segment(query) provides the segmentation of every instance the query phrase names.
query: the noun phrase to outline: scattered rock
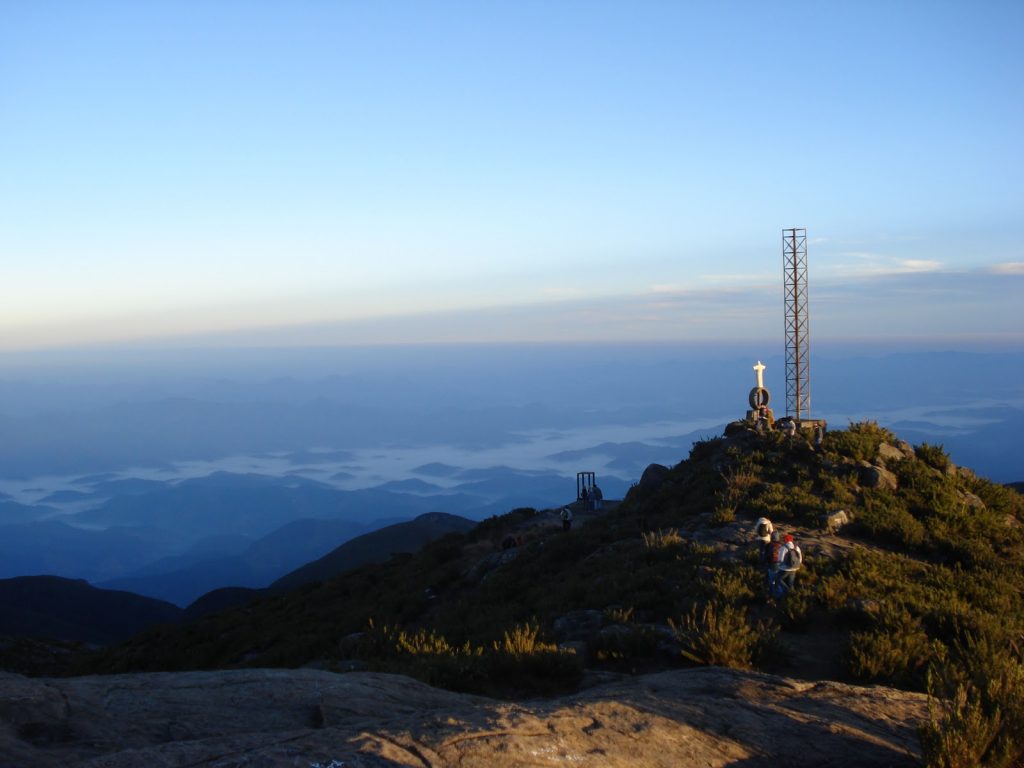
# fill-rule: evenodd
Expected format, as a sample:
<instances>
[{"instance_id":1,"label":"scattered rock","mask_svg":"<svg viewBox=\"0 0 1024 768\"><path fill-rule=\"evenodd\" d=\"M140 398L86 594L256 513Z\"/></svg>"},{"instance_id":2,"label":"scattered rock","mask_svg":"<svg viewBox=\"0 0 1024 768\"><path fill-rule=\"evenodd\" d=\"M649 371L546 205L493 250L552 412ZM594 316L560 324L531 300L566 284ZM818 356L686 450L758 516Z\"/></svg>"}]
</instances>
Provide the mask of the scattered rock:
<instances>
[{"instance_id":1,"label":"scattered rock","mask_svg":"<svg viewBox=\"0 0 1024 768\"><path fill-rule=\"evenodd\" d=\"M898 479L893 473L883 467L872 465L866 467L862 467L860 473L860 482L864 487L894 490L898 489Z\"/></svg>"},{"instance_id":2,"label":"scattered rock","mask_svg":"<svg viewBox=\"0 0 1024 768\"><path fill-rule=\"evenodd\" d=\"M822 527L829 533L834 533L842 527L850 522L850 518L845 510L840 510L830 514L823 514L821 518Z\"/></svg>"},{"instance_id":3,"label":"scattered rock","mask_svg":"<svg viewBox=\"0 0 1024 768\"><path fill-rule=\"evenodd\" d=\"M985 509L986 505L982 499L973 493L965 491L959 491L958 496L963 503L968 507L974 509Z\"/></svg>"},{"instance_id":4,"label":"scattered rock","mask_svg":"<svg viewBox=\"0 0 1024 768\"><path fill-rule=\"evenodd\" d=\"M871 617L875 616L881 611L882 605L881 601L861 598L862 599L852 599L848 601L846 605L847 609L855 613Z\"/></svg>"},{"instance_id":5,"label":"scattered rock","mask_svg":"<svg viewBox=\"0 0 1024 768\"><path fill-rule=\"evenodd\" d=\"M883 442L879 447L878 452L879 459L884 463L904 460L907 456L899 448L888 443Z\"/></svg>"}]
</instances>

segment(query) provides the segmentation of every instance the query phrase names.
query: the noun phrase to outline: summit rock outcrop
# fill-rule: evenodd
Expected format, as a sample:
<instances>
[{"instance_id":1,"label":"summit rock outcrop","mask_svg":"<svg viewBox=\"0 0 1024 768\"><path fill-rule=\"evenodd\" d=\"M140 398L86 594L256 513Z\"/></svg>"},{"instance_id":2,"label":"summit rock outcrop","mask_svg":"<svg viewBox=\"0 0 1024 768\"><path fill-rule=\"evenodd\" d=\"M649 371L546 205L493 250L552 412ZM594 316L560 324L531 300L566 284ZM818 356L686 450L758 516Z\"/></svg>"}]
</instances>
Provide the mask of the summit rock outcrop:
<instances>
[{"instance_id":1,"label":"summit rock outcrop","mask_svg":"<svg viewBox=\"0 0 1024 768\"><path fill-rule=\"evenodd\" d=\"M470 766L509 768L516 766L729 766L908 766L918 764L916 726L926 714L925 695L880 687L857 687L834 682L804 682L765 674L711 667L678 670L612 680L560 698L511 702L443 691L402 676L374 673L336 674L318 670L238 670L35 679L0 673L0 765L46 768L73 765L95 768L135 768L139 766L356 768Z\"/></svg>"}]
</instances>

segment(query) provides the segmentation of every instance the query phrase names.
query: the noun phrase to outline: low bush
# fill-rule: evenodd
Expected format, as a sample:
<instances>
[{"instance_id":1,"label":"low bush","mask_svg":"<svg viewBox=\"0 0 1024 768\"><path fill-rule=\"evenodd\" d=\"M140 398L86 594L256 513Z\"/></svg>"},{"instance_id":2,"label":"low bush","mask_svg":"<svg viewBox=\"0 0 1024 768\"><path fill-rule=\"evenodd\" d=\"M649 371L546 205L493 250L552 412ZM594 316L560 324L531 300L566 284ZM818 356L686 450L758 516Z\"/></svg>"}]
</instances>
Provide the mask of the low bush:
<instances>
[{"instance_id":1,"label":"low bush","mask_svg":"<svg viewBox=\"0 0 1024 768\"><path fill-rule=\"evenodd\" d=\"M949 458L942 445L931 445L927 443L923 443L915 447L915 456L920 460L929 466L942 471L946 470L949 464Z\"/></svg>"},{"instance_id":2,"label":"low bush","mask_svg":"<svg viewBox=\"0 0 1024 768\"><path fill-rule=\"evenodd\" d=\"M926 536L925 526L910 513L902 502L890 491L878 489L869 489L864 492L863 506L857 513L854 530L858 530L874 538L915 550L924 543Z\"/></svg>"},{"instance_id":3,"label":"low bush","mask_svg":"<svg viewBox=\"0 0 1024 768\"><path fill-rule=\"evenodd\" d=\"M681 646L681 653L687 659L697 664L749 669L774 640L776 632L763 622L755 626L749 622L746 609L725 603L706 602L701 608L695 605L689 614L682 617L678 624L669 619L669 624Z\"/></svg>"},{"instance_id":4,"label":"low bush","mask_svg":"<svg viewBox=\"0 0 1024 768\"><path fill-rule=\"evenodd\" d=\"M926 676L929 663L944 657L944 645L930 639L918 620L914 618L902 607L893 607L887 604L882 606L877 617L877 625L869 631L851 633L848 648L847 669L854 678L867 681L883 681L912 689L923 690L926 685Z\"/></svg>"},{"instance_id":5,"label":"low bush","mask_svg":"<svg viewBox=\"0 0 1024 768\"><path fill-rule=\"evenodd\" d=\"M874 421L866 421L850 424L847 429L827 432L823 442L823 448L828 452L832 452L853 460L873 461L877 456L880 445L884 442L895 442L895 437L889 430L882 428Z\"/></svg>"},{"instance_id":6,"label":"low bush","mask_svg":"<svg viewBox=\"0 0 1024 768\"><path fill-rule=\"evenodd\" d=\"M671 529L646 532L642 532L641 535L644 546L647 550L652 550L672 548L686 544L684 539L679 533L678 529L674 528L669 528Z\"/></svg>"},{"instance_id":7,"label":"low bush","mask_svg":"<svg viewBox=\"0 0 1024 768\"><path fill-rule=\"evenodd\" d=\"M571 652L563 652L555 644L542 642L537 624L530 623L519 625L508 631L488 649L467 642L460 646L452 645L441 635L431 630L421 629L410 633L393 626L371 624L354 649L354 655L379 670L409 675L429 684L454 690L492 695L547 695L575 689L582 675L584 661Z\"/></svg>"},{"instance_id":8,"label":"low bush","mask_svg":"<svg viewBox=\"0 0 1024 768\"><path fill-rule=\"evenodd\" d=\"M1020 651L1024 637L1004 639L982 635L969 637L956 645L952 663L933 666L928 674L929 720L919 730L925 766L932 768L1010 768L1024 763L1024 657Z\"/></svg>"}]
</instances>

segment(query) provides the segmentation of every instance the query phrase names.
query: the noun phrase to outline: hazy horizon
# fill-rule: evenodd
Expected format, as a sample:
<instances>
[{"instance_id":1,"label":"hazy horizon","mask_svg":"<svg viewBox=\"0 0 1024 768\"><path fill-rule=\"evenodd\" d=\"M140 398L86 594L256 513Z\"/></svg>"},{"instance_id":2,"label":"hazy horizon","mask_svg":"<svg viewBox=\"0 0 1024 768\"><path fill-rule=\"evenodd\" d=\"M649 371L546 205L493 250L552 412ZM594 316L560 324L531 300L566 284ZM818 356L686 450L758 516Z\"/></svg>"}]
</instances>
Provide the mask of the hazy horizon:
<instances>
[{"instance_id":1,"label":"hazy horizon","mask_svg":"<svg viewBox=\"0 0 1024 768\"><path fill-rule=\"evenodd\" d=\"M781 229L807 227L814 331L823 338L1024 340L1019 302L1024 292L1024 192L1023 7L1018 3L899 5L588 3L221 4L108 0L80 5L44 1L0 8L0 144L8 149L0 185L0 245L6 277L0 287L0 350L64 350L111 342L229 346L461 342L683 341L764 338L781 326Z\"/></svg>"}]
</instances>

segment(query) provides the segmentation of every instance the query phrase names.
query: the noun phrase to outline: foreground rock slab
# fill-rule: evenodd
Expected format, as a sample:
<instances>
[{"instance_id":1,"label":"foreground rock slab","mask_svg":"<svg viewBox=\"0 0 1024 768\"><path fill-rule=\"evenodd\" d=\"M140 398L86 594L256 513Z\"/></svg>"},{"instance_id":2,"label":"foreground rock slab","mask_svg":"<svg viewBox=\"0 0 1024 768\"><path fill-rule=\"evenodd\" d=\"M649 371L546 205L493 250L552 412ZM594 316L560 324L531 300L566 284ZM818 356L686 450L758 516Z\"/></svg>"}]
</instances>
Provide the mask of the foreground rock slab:
<instances>
[{"instance_id":1,"label":"foreground rock slab","mask_svg":"<svg viewBox=\"0 0 1024 768\"><path fill-rule=\"evenodd\" d=\"M306 768L565 766L735 766L908 766L918 764L916 727L926 715L925 696L881 687L862 688L831 682L800 682L757 673L712 668L671 671L621 680L558 699L507 702L438 690L401 676L372 673L335 674L316 670L245 670L35 679L0 672L0 766L120 768L206 766L221 768L299 766Z\"/></svg>"}]
</instances>

